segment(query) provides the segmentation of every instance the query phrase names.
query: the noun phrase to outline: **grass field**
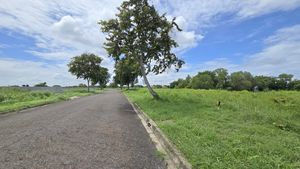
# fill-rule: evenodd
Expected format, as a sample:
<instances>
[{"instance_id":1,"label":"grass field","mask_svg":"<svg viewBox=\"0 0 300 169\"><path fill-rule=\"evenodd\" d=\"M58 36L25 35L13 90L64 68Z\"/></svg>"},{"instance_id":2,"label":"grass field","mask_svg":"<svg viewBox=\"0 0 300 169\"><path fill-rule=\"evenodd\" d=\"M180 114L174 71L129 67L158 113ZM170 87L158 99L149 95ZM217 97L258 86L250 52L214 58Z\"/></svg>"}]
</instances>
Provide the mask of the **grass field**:
<instances>
[{"instance_id":1,"label":"grass field","mask_svg":"<svg viewBox=\"0 0 300 169\"><path fill-rule=\"evenodd\" d=\"M161 129L185 156L194 168L236 168L240 169L247 168L300 168L300 92L287 91L254 93L245 91L237 92L209 90L175 89L156 89L162 99L157 101L152 99L146 89L139 89L123 92L128 96L130 100L138 104L158 125ZM221 100L221 106L218 110L217 104Z\"/></svg>"},{"instance_id":2,"label":"grass field","mask_svg":"<svg viewBox=\"0 0 300 169\"><path fill-rule=\"evenodd\" d=\"M85 96L99 92L101 90L95 90L95 88L92 92L88 93L86 89L80 88L75 88L65 89L64 92L60 93L56 93L45 91L32 91L20 88L15 88L1 87L0 90L0 114L23 109L37 106L56 102L70 99L70 97L77 96Z\"/></svg>"}]
</instances>

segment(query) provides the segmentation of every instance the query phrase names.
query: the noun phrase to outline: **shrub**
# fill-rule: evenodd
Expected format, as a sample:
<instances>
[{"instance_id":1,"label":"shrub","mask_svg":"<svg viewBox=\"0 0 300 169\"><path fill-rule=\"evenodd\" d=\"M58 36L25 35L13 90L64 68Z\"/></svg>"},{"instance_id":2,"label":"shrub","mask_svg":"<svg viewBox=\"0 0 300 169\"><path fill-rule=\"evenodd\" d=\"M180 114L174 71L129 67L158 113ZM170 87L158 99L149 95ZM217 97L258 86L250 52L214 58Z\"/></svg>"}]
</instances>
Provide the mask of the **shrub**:
<instances>
[{"instance_id":1,"label":"shrub","mask_svg":"<svg viewBox=\"0 0 300 169\"><path fill-rule=\"evenodd\" d=\"M1 94L0 95L0 103L5 101L5 96Z\"/></svg>"},{"instance_id":2,"label":"shrub","mask_svg":"<svg viewBox=\"0 0 300 169\"><path fill-rule=\"evenodd\" d=\"M46 92L43 94L47 97L50 97L51 95L51 93L50 92Z\"/></svg>"}]
</instances>

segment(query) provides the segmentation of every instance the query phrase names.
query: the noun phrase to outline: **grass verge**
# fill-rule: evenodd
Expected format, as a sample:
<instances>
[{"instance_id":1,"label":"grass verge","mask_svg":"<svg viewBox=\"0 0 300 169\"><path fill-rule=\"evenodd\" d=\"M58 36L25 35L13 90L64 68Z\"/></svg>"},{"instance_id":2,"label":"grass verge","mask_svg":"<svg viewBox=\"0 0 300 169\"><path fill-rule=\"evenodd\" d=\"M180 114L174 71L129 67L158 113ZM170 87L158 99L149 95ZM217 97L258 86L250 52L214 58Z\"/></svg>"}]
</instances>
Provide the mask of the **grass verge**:
<instances>
[{"instance_id":1,"label":"grass verge","mask_svg":"<svg viewBox=\"0 0 300 169\"><path fill-rule=\"evenodd\" d=\"M283 168L300 168L300 92L287 91L254 93L245 91L236 92L209 90L173 89L158 89L157 91L162 99L160 100L153 100L146 89L124 91L131 101L136 103L153 119L167 136L178 148L185 156L194 168ZM221 106L217 106L220 100Z\"/></svg>"},{"instance_id":2,"label":"grass verge","mask_svg":"<svg viewBox=\"0 0 300 169\"><path fill-rule=\"evenodd\" d=\"M53 103L60 101L70 100L70 97L76 96L80 97L82 96L86 96L98 93L101 91L99 90L94 89L90 92L87 92L87 90L83 88L73 88L65 89L64 92L59 93L55 93L46 91L32 91L25 89L19 88L15 88L1 87L0 90L0 114L21 110L27 108L29 108L43 105Z\"/></svg>"}]
</instances>

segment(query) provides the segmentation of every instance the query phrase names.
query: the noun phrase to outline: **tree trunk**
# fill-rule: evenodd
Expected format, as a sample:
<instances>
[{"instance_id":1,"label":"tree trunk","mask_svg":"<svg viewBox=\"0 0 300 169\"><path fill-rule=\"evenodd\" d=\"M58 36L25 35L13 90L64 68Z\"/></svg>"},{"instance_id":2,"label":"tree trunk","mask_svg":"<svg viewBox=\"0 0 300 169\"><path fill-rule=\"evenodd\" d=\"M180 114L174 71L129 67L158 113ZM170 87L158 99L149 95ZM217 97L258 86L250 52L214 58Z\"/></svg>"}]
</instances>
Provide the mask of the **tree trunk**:
<instances>
[{"instance_id":1,"label":"tree trunk","mask_svg":"<svg viewBox=\"0 0 300 169\"><path fill-rule=\"evenodd\" d=\"M159 95L153 90L147 78L144 65L143 60L142 56L141 58L140 56L140 60L139 62L142 75L145 83L150 93L153 97L155 99L159 99Z\"/></svg>"},{"instance_id":2,"label":"tree trunk","mask_svg":"<svg viewBox=\"0 0 300 169\"><path fill-rule=\"evenodd\" d=\"M128 83L127 86L128 91L130 88Z\"/></svg>"},{"instance_id":3,"label":"tree trunk","mask_svg":"<svg viewBox=\"0 0 300 169\"><path fill-rule=\"evenodd\" d=\"M90 83L89 79L87 79L88 87L88 92L90 92L90 88L89 85L90 87L89 83Z\"/></svg>"}]
</instances>

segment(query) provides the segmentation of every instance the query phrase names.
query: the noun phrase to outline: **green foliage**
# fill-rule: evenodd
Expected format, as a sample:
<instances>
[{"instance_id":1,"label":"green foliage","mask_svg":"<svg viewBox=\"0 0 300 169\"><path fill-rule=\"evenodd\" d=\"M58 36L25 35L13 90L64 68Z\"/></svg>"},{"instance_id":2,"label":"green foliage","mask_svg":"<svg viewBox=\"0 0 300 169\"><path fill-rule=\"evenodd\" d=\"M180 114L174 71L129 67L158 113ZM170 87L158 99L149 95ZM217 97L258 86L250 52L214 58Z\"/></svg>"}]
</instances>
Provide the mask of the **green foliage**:
<instances>
[{"instance_id":1,"label":"green foliage","mask_svg":"<svg viewBox=\"0 0 300 169\"><path fill-rule=\"evenodd\" d=\"M201 72L196 75L191 81L191 88L196 89L213 89L214 87L214 79L213 79L214 77L213 72L207 71L205 72Z\"/></svg>"},{"instance_id":2,"label":"green foliage","mask_svg":"<svg viewBox=\"0 0 300 169\"><path fill-rule=\"evenodd\" d=\"M189 76L185 79L179 79L170 83L170 88L182 88L205 89L219 89L238 90L236 91L245 90L250 90L248 91L256 90L260 91L279 90L300 90L300 81L296 79L293 80L293 75L287 74L282 74L277 77L261 76L257 76L253 77L250 72L245 72L241 71L237 72L234 72L230 75L228 75L228 71L224 68L220 68L213 71L209 71L199 72L196 76L192 77Z\"/></svg>"},{"instance_id":3,"label":"green foliage","mask_svg":"<svg viewBox=\"0 0 300 169\"><path fill-rule=\"evenodd\" d=\"M0 114L2 113L19 110L22 109L36 106L55 102L63 100L68 100L70 97L75 96L84 96L100 92L96 90L91 91L93 92L91 93L86 91L81 88L77 88L65 89L64 92L60 93L54 93L46 91L31 91L27 89L19 88L0 87Z\"/></svg>"},{"instance_id":4,"label":"green foliage","mask_svg":"<svg viewBox=\"0 0 300 169\"><path fill-rule=\"evenodd\" d=\"M191 81L192 79L189 75L185 78L187 79L178 79L178 80L171 83L169 87L172 88L191 88Z\"/></svg>"},{"instance_id":5,"label":"green foliage","mask_svg":"<svg viewBox=\"0 0 300 169\"><path fill-rule=\"evenodd\" d=\"M131 83L132 87L137 80L137 79L140 74L140 72L139 65L135 63L135 62L128 59L122 59L118 61L117 61L115 65L115 72L114 81L115 83L120 85L121 86L126 85L129 87Z\"/></svg>"},{"instance_id":6,"label":"green foliage","mask_svg":"<svg viewBox=\"0 0 300 169\"><path fill-rule=\"evenodd\" d=\"M287 74L280 74L278 77L277 83L278 89L283 90L288 88L289 87L289 83L293 82L292 81L293 75Z\"/></svg>"},{"instance_id":7,"label":"green foliage","mask_svg":"<svg viewBox=\"0 0 300 169\"><path fill-rule=\"evenodd\" d=\"M4 101L5 101L5 96L2 94L0 94L0 103Z\"/></svg>"},{"instance_id":8,"label":"green foliage","mask_svg":"<svg viewBox=\"0 0 300 169\"><path fill-rule=\"evenodd\" d=\"M274 81L275 79L271 77L265 76L256 76L255 78L254 76L255 86L257 86L258 90L261 91L272 89L274 87L270 87L274 84Z\"/></svg>"},{"instance_id":9,"label":"green foliage","mask_svg":"<svg viewBox=\"0 0 300 169\"><path fill-rule=\"evenodd\" d=\"M39 83L34 86L36 87L48 87L46 82L42 82L44 83Z\"/></svg>"},{"instance_id":10,"label":"green foliage","mask_svg":"<svg viewBox=\"0 0 300 169\"><path fill-rule=\"evenodd\" d=\"M218 89L222 89L226 88L226 86L228 82L228 72L227 70L223 68L218 68L220 69L217 69L213 71L213 75L215 83L215 88Z\"/></svg>"},{"instance_id":11,"label":"green foliage","mask_svg":"<svg viewBox=\"0 0 300 169\"><path fill-rule=\"evenodd\" d=\"M86 87L88 86L86 84L82 84L82 83L77 86L83 88Z\"/></svg>"},{"instance_id":12,"label":"green foliage","mask_svg":"<svg viewBox=\"0 0 300 169\"><path fill-rule=\"evenodd\" d=\"M102 61L103 60L99 57L93 54L92 54L85 53L80 56L76 56L72 58L71 62L68 64L69 70L69 72L76 76L78 78L83 78L84 80L91 79L95 73L95 72L99 70L100 64Z\"/></svg>"},{"instance_id":13,"label":"green foliage","mask_svg":"<svg viewBox=\"0 0 300 169\"><path fill-rule=\"evenodd\" d=\"M162 100L153 100L145 89L130 91L125 91L125 93L132 101L136 103L157 123L160 128L185 156L194 168L207 168L211 169L228 168L271 168L300 168L300 153L299 149L300 145L300 92L290 91L282 91L262 92L256 93L245 91L203 90L181 89L157 89ZM219 109L217 105L218 101L222 102Z\"/></svg>"},{"instance_id":14,"label":"green foliage","mask_svg":"<svg viewBox=\"0 0 300 169\"><path fill-rule=\"evenodd\" d=\"M69 72L74 75L78 78L81 78L88 81L88 91L89 89L90 81L94 84L100 83L102 86L107 83L107 82L109 78L108 70L106 68L102 68L100 65L103 59L99 57L94 54L85 53L81 55L73 57L71 61L68 65L69 69Z\"/></svg>"},{"instance_id":15,"label":"green foliage","mask_svg":"<svg viewBox=\"0 0 300 169\"><path fill-rule=\"evenodd\" d=\"M122 59L129 60L135 65L135 64L139 65L140 71L149 90L153 97L157 98L158 96L152 89L147 79L146 75L151 72L158 74L162 73L173 66L178 70L180 69L184 62L178 58L171 50L179 45L174 40L171 36L172 31L176 28L180 30L175 22L175 17L171 22L167 20L166 14L162 15L158 13L153 5L149 5L148 0L127 0L129 1L124 1L118 9L119 11L115 18L107 21L100 21L102 31L108 35L105 45L106 52L117 61Z\"/></svg>"},{"instance_id":16,"label":"green foliage","mask_svg":"<svg viewBox=\"0 0 300 169\"><path fill-rule=\"evenodd\" d=\"M94 85L99 84L101 88L107 87L106 86L106 85L109 81L110 76L107 68L100 67L98 71L96 72L95 73L92 78L92 84Z\"/></svg>"},{"instance_id":17,"label":"green foliage","mask_svg":"<svg viewBox=\"0 0 300 169\"><path fill-rule=\"evenodd\" d=\"M244 90L252 90L254 82L253 76L252 76L250 72L246 72L240 71L239 72L235 72L231 74L230 79L230 83L233 90L239 90L237 91Z\"/></svg>"},{"instance_id":18,"label":"green foliage","mask_svg":"<svg viewBox=\"0 0 300 169\"><path fill-rule=\"evenodd\" d=\"M110 83L108 87L111 88L118 88L118 84L115 83L115 82L111 82L113 83Z\"/></svg>"},{"instance_id":19,"label":"green foliage","mask_svg":"<svg viewBox=\"0 0 300 169\"><path fill-rule=\"evenodd\" d=\"M289 88L291 89L300 91L300 80L295 80L290 83L289 84Z\"/></svg>"},{"instance_id":20,"label":"green foliage","mask_svg":"<svg viewBox=\"0 0 300 169\"><path fill-rule=\"evenodd\" d=\"M161 85L153 85L153 88L160 89L164 87Z\"/></svg>"}]
</instances>

